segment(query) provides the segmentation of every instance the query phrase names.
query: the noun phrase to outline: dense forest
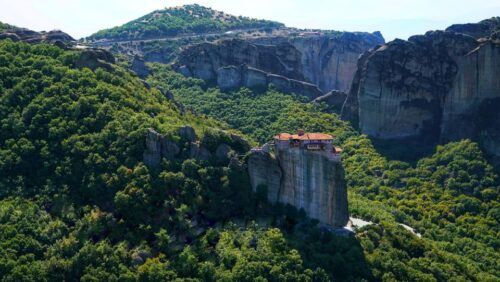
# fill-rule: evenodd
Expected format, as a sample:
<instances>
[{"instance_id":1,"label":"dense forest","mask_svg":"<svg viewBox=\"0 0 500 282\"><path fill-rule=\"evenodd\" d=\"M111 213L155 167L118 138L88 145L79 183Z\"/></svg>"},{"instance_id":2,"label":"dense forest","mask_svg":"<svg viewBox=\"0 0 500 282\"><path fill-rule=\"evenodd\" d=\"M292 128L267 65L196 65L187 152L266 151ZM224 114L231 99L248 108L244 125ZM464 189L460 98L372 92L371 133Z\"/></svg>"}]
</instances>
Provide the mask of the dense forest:
<instances>
[{"instance_id":1,"label":"dense forest","mask_svg":"<svg viewBox=\"0 0 500 282\"><path fill-rule=\"evenodd\" d=\"M183 77L160 65L154 65L155 73L150 79L151 84L170 89L178 101L191 108L194 112L224 121L262 143L271 139L275 132L294 132L298 127L310 131L327 132L337 136L336 142L345 149L343 157L347 176L350 200L350 210L353 215L377 223L357 232L357 238L361 244L372 274L378 280L449 280L453 278L466 280L493 281L499 276L498 260L499 228L499 176L487 162L477 144L467 140L437 147L433 154L414 163L391 160L379 154L369 139L358 133L348 124L340 120L337 115L322 112L322 105L304 104L303 98L270 90L265 93L257 93L245 88L236 92L224 93L215 88L209 88L200 80ZM404 231L396 222L411 226L422 235L421 239Z\"/></svg>"},{"instance_id":2,"label":"dense forest","mask_svg":"<svg viewBox=\"0 0 500 282\"><path fill-rule=\"evenodd\" d=\"M97 281L329 281L333 280L406 281L495 281L500 277L499 232L500 211L498 174L486 160L476 143L466 140L437 147L433 153L412 163L391 160L377 151L372 141L320 105L309 104L301 97L270 90L263 93L246 89L225 93L198 80L185 78L162 65L151 65L152 74L145 83L120 66L104 69L79 68L80 51L65 50L46 44L32 45L4 40L0 43L0 189L0 281L53 281L68 280ZM374 223L357 230L353 237L337 236L319 227L318 222L292 207L267 203L263 191L252 192L244 166L244 156L251 145L268 141L276 132L298 129L331 133L337 137L335 142L342 147L352 215ZM158 169L144 166L145 137L151 127L180 146L179 157L164 160ZM195 130L197 143L213 152L218 144L227 143L239 160L197 159L188 154L190 144L179 131L188 124ZM420 237L399 225L412 226ZM237 143L230 136L240 136Z\"/></svg>"},{"instance_id":3,"label":"dense forest","mask_svg":"<svg viewBox=\"0 0 500 282\"><path fill-rule=\"evenodd\" d=\"M290 207L270 207L261 195L252 193L246 173L239 164L229 165L212 160L198 161L183 153L177 159L165 160L160 169L149 169L142 162L147 129L153 128L178 143L183 151L184 142L178 129L186 124L194 127L199 142L211 148L222 142L228 143L228 131L226 126L210 119L195 116L178 108L159 90L147 88L142 82L117 65L112 70L76 68L75 62L81 54L77 51L66 51L51 45L32 45L4 40L0 42L0 117L3 133L0 138L0 239L0 276L3 281L104 280L134 280L153 281L174 279L215 280L253 280L259 277L263 280L324 281L336 277L369 277L359 247L353 238L336 238L318 231L303 214ZM337 269L345 269L342 262L347 261L352 265L349 272L336 275L333 268L320 267L321 261L305 260L302 254L309 246L293 245L305 236L314 236L331 245L329 252L337 255ZM239 154L248 151L248 144L230 144ZM303 224L302 233L292 232L299 219ZM358 256L350 256L357 250Z\"/></svg>"},{"instance_id":4,"label":"dense forest","mask_svg":"<svg viewBox=\"0 0 500 282\"><path fill-rule=\"evenodd\" d=\"M176 36L184 34L197 34L219 32L242 29L266 29L282 27L283 24L271 21L253 19L245 17L238 17L226 14L196 4L159 10L151 13L121 26L105 30L102 30L89 37L90 40L109 39L121 40L136 39L141 39L155 37L165 37Z\"/></svg>"}]
</instances>

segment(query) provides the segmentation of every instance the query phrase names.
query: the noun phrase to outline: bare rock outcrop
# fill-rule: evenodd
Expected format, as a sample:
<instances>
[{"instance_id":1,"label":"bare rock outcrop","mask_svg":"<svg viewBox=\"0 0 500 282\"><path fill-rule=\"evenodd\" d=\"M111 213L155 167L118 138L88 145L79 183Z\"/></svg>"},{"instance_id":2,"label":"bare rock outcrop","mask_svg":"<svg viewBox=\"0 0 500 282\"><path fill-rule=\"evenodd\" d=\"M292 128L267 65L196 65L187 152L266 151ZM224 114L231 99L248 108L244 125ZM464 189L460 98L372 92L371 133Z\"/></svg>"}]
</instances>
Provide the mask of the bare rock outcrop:
<instances>
[{"instance_id":1,"label":"bare rock outcrop","mask_svg":"<svg viewBox=\"0 0 500 282\"><path fill-rule=\"evenodd\" d=\"M494 32L500 30L500 17L495 17L481 21L478 23L456 24L452 25L445 30L447 31L465 34L469 35L477 39L482 38L487 38L491 37Z\"/></svg>"},{"instance_id":2,"label":"bare rock outcrop","mask_svg":"<svg viewBox=\"0 0 500 282\"><path fill-rule=\"evenodd\" d=\"M348 90L355 72L358 56L365 51L385 41L380 33L352 33L344 32L327 35L307 35L294 37L284 36L249 38L245 40L237 39L222 40L211 43L207 42L190 46L183 50L173 65L174 69L186 76L192 76L211 82L216 83L224 90L232 90L240 87L263 88L273 84L278 90L307 96L313 99L332 89Z\"/></svg>"},{"instance_id":3,"label":"bare rock outcrop","mask_svg":"<svg viewBox=\"0 0 500 282\"><path fill-rule=\"evenodd\" d=\"M253 189L257 190L261 187L267 187L268 201L275 203L279 202L292 205L299 209L304 209L308 216L318 220L322 223L337 227L345 226L348 221L347 191L344 176L344 170L341 162L329 159L324 153L290 148L286 149L276 149L272 153L264 150L253 151L248 158L248 171Z\"/></svg>"},{"instance_id":4,"label":"bare rock outcrop","mask_svg":"<svg viewBox=\"0 0 500 282\"><path fill-rule=\"evenodd\" d=\"M154 129L149 129L146 135L146 149L143 155L143 161L147 166L156 168L160 166L162 158L171 159L178 155L180 153L180 149L178 145L164 136L158 133Z\"/></svg>"},{"instance_id":5,"label":"bare rock outcrop","mask_svg":"<svg viewBox=\"0 0 500 282\"><path fill-rule=\"evenodd\" d=\"M453 86L447 95L444 105L443 112L443 122L441 130L441 134L443 141L471 138L484 141L486 149L494 154L499 156L500 136L499 118L500 98L500 42L495 42L490 40L482 44L465 56L460 58L457 63L459 71L454 80Z\"/></svg>"},{"instance_id":6,"label":"bare rock outcrop","mask_svg":"<svg viewBox=\"0 0 500 282\"><path fill-rule=\"evenodd\" d=\"M346 111L352 108L358 116L361 131L375 137L386 139L397 139L439 132L442 113L442 106L446 93L450 90L455 76L458 71L455 60L460 56L464 55L477 46L476 40L469 36L448 32L429 32L425 35L411 37L408 41L396 40L386 44L368 54L361 57L362 64L359 70L360 74L356 76L360 81L354 81L350 96L357 97L356 107L347 106ZM347 102L354 102L350 98Z\"/></svg>"},{"instance_id":7,"label":"bare rock outcrop","mask_svg":"<svg viewBox=\"0 0 500 282\"><path fill-rule=\"evenodd\" d=\"M54 44L57 43L65 45L70 45L75 43L75 39L66 33L59 30L56 30L45 32L46 31L38 32L24 28L20 28L14 27L15 28L7 29L0 33L0 40L3 39L9 38L14 41L21 41L29 43L50 43Z\"/></svg>"},{"instance_id":8,"label":"bare rock outcrop","mask_svg":"<svg viewBox=\"0 0 500 282\"><path fill-rule=\"evenodd\" d=\"M160 168L163 159L170 161L175 161L181 159L191 158L200 161L212 161L221 164L228 164L233 156L247 152L250 148L248 141L237 135L221 130L215 130L215 135L209 136L205 135L201 140L198 139L194 129L190 126L186 125L178 129L175 134L181 139L160 134L153 129L148 130L145 137L145 150L143 154L143 161L148 167L155 168Z\"/></svg>"},{"instance_id":9,"label":"bare rock outcrop","mask_svg":"<svg viewBox=\"0 0 500 282\"><path fill-rule=\"evenodd\" d=\"M222 67L217 70L217 84L222 91L236 90L242 87L259 90L265 90L267 87L272 85L277 90L288 93L293 93L307 97L311 100L324 94L314 84L288 78L280 75L270 74L260 70L242 64L240 67L232 66L226 66Z\"/></svg>"},{"instance_id":10,"label":"bare rock outcrop","mask_svg":"<svg viewBox=\"0 0 500 282\"><path fill-rule=\"evenodd\" d=\"M335 90L333 90L328 93L313 100L314 103L324 103L328 106L326 110L330 112L340 113L343 105L347 97L347 93L341 91Z\"/></svg>"},{"instance_id":11,"label":"bare rock outcrop","mask_svg":"<svg viewBox=\"0 0 500 282\"><path fill-rule=\"evenodd\" d=\"M212 43L207 42L188 46L179 56L176 66L186 66L190 71L193 76L210 81L215 81L217 78L217 70L222 67L227 66L238 66L244 64L268 73L281 74L293 79L304 80L301 71L300 53L290 44L282 44L279 46L269 46L253 44L247 41L239 39L230 39L228 40L223 40Z\"/></svg>"},{"instance_id":12,"label":"bare rock outcrop","mask_svg":"<svg viewBox=\"0 0 500 282\"><path fill-rule=\"evenodd\" d=\"M134 56L134 58L132 60L130 68L137 76L143 79L145 79L150 73L150 71L143 58L139 56Z\"/></svg>"},{"instance_id":13,"label":"bare rock outcrop","mask_svg":"<svg viewBox=\"0 0 500 282\"><path fill-rule=\"evenodd\" d=\"M341 116L345 119L351 120L362 132L374 137L384 139L397 139L416 138L435 143L468 138L480 141L488 152L494 155L498 154L496 147L500 142L497 126L493 126L496 113L493 109L499 105L500 91L500 42L494 38L477 40L470 35L455 32L461 29L455 26L445 31L434 31L418 36L412 36L408 41L396 40L364 53L358 62L358 69L350 92L343 107Z\"/></svg>"},{"instance_id":14,"label":"bare rock outcrop","mask_svg":"<svg viewBox=\"0 0 500 282\"><path fill-rule=\"evenodd\" d=\"M84 49L79 51L78 56L75 62L75 67L80 68L88 68L92 70L96 70L98 68L102 68L108 71L113 71L114 68L113 65L115 62L115 58L110 52L103 49L91 48L87 48L89 49Z\"/></svg>"},{"instance_id":15,"label":"bare rock outcrop","mask_svg":"<svg viewBox=\"0 0 500 282\"><path fill-rule=\"evenodd\" d=\"M250 40L256 44L282 46L281 44L290 44L300 53L301 71L302 75L306 81L315 85L325 93L332 90L349 91L353 77L357 68L357 61L359 56L366 51L384 43L384 38L380 32L369 33L363 32L334 32L331 34L326 34L294 36L261 37Z\"/></svg>"}]
</instances>

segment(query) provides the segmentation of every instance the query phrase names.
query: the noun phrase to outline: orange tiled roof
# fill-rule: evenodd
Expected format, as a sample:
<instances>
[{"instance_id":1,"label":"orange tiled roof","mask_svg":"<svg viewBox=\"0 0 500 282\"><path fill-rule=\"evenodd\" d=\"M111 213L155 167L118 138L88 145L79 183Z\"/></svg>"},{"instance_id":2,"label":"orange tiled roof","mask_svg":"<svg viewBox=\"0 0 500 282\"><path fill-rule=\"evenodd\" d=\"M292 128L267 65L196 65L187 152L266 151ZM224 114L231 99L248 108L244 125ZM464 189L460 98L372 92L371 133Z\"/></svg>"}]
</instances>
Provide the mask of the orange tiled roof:
<instances>
[{"instance_id":1,"label":"orange tiled roof","mask_svg":"<svg viewBox=\"0 0 500 282\"><path fill-rule=\"evenodd\" d=\"M292 139L297 140L332 140L334 137L332 135L320 133L306 133L300 136L297 134L281 133L277 135L276 134L275 139L283 141Z\"/></svg>"}]
</instances>

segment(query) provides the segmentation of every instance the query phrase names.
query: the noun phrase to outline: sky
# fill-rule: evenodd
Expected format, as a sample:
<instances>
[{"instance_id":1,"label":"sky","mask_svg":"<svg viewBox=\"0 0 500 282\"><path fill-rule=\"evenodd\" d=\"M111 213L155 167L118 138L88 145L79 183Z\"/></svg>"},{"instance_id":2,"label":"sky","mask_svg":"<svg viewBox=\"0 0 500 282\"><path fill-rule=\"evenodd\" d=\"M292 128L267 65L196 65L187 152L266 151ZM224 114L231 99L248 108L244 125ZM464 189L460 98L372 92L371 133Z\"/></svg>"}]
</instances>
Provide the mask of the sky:
<instances>
[{"instance_id":1,"label":"sky","mask_svg":"<svg viewBox=\"0 0 500 282\"><path fill-rule=\"evenodd\" d=\"M451 24L473 22L500 15L500 0L244 0L200 0L196 1L180 0L0 0L0 21L39 31L44 30L60 29L78 39L89 35L99 30L123 24L158 9L169 7L195 3L231 14L278 21L292 27L325 29L345 31L381 31L387 41L397 38L406 39L411 35L422 34L429 30L444 29Z\"/></svg>"}]
</instances>

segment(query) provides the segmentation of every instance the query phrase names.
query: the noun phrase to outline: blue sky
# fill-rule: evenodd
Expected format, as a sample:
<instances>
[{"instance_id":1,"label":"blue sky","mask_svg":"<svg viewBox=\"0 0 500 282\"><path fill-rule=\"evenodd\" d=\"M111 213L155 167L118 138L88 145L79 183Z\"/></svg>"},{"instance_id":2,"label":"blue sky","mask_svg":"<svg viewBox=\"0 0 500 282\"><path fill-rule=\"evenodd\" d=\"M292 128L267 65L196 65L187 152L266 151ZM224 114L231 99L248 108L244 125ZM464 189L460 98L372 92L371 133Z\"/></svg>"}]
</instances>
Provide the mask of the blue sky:
<instances>
[{"instance_id":1,"label":"blue sky","mask_svg":"<svg viewBox=\"0 0 500 282\"><path fill-rule=\"evenodd\" d=\"M201 0L197 1L175 0L13 0L0 0L0 21L36 30L62 29L76 38L87 36L98 30L120 25L157 9L172 6L196 3L233 14L279 21L284 23L288 26L304 28L316 28L351 31L381 31L387 40L398 38L404 39L415 34L421 34L428 30L443 29L454 23L476 22L494 16L500 16L500 0L334 0Z\"/></svg>"}]
</instances>

